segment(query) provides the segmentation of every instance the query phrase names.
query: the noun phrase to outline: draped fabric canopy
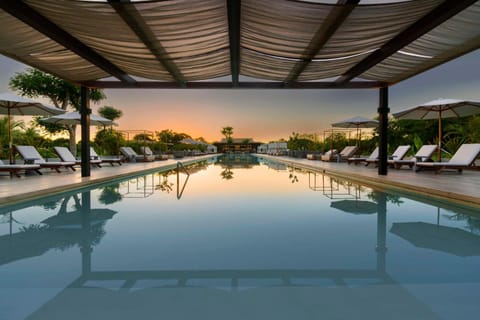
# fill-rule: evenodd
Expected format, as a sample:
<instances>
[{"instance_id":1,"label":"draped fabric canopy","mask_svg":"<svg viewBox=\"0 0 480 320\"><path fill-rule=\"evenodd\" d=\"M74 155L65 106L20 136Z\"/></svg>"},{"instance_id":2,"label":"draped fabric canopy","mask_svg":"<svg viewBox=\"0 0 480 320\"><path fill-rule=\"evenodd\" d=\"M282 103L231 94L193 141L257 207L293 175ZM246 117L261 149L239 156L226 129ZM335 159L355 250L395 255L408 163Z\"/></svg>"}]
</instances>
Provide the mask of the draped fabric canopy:
<instances>
[{"instance_id":1,"label":"draped fabric canopy","mask_svg":"<svg viewBox=\"0 0 480 320\"><path fill-rule=\"evenodd\" d=\"M480 47L480 2L472 0L437 0L405 1L396 3L364 4L357 0L339 0L337 4L290 0L214 0L124 1L34 0L5 0L0 2L0 53L14 59L76 83L102 87L98 80L115 80L116 85L133 86L146 80L159 86L188 87L191 83L231 76L231 86L239 86L239 76L278 83L280 87L296 86L300 83L313 86L312 81L323 81L331 86L346 87L357 81L359 87L375 87L394 84Z\"/></svg>"}]
</instances>

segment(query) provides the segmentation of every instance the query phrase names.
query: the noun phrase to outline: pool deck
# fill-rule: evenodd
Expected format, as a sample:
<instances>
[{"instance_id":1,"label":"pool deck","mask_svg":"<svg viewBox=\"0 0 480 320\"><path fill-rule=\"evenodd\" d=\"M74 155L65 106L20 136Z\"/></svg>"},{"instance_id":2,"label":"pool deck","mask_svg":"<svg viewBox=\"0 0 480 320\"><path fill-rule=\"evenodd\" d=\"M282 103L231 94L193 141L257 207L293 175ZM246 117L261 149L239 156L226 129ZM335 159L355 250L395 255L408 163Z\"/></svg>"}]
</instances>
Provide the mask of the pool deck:
<instances>
[{"instance_id":1,"label":"pool deck","mask_svg":"<svg viewBox=\"0 0 480 320\"><path fill-rule=\"evenodd\" d=\"M376 167L333 162L264 155L260 155L264 158L281 162L296 167L313 170L331 175L356 181L363 184L388 189L399 190L410 193L441 199L453 200L461 203L480 207L480 171L465 170L460 174L456 172L445 172L438 174L428 171L416 172L407 168L399 170L389 168L387 176L379 176ZM211 155L197 157L141 163L126 163L121 166L104 164L102 168L92 168L90 177L81 177L80 167L75 171L64 171L60 173L45 171L45 175L29 175L18 178L5 175L0 176L0 206L11 204L44 196L107 182L113 179L127 177L131 175L152 173L158 170L166 170L176 168L177 162L181 162L185 165L212 157Z\"/></svg>"}]
</instances>

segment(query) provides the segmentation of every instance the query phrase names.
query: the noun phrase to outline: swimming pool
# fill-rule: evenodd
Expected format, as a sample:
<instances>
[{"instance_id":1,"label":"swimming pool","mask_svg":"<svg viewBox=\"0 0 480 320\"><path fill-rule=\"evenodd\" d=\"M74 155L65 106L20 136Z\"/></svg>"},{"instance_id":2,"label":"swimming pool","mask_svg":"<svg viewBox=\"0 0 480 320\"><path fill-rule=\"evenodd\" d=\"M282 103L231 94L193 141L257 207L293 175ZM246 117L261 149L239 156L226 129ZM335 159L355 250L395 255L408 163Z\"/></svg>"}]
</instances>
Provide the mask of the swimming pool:
<instances>
[{"instance_id":1,"label":"swimming pool","mask_svg":"<svg viewBox=\"0 0 480 320\"><path fill-rule=\"evenodd\" d=\"M477 300L480 292L480 212L476 209L376 190L343 180L246 155L233 155L200 162L184 169L134 177L92 189L86 189L0 209L0 319L321 319L473 319L480 310Z\"/></svg>"}]
</instances>

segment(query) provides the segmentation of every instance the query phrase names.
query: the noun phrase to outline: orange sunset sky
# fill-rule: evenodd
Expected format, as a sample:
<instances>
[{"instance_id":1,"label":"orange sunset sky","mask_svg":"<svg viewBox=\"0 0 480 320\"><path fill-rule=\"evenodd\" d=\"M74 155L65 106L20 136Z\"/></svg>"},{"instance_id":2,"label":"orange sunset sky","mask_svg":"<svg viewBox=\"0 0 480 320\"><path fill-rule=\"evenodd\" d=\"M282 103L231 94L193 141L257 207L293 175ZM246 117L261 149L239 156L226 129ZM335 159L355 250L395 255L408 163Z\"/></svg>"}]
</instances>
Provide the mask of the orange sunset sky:
<instances>
[{"instance_id":1,"label":"orange sunset sky","mask_svg":"<svg viewBox=\"0 0 480 320\"><path fill-rule=\"evenodd\" d=\"M292 132L323 134L324 130L330 128L331 123L355 116L375 117L378 104L378 90L370 89L342 90L249 90L242 89L228 90L165 90L153 89L139 90L109 89L104 91L108 99L92 106L94 114L99 107L107 105L123 110L123 116L118 122L118 130L144 130L157 131L168 129L189 134L194 138L203 137L210 142L219 141L222 137L220 131L223 126L233 126L235 138L252 138L257 141L266 142L282 138L288 139ZM392 113L441 97L450 98L480 100L480 50L456 59L446 64L390 87L389 92L389 105ZM8 79L16 73L23 71L27 66L0 55L0 92L8 92Z\"/></svg>"}]
</instances>

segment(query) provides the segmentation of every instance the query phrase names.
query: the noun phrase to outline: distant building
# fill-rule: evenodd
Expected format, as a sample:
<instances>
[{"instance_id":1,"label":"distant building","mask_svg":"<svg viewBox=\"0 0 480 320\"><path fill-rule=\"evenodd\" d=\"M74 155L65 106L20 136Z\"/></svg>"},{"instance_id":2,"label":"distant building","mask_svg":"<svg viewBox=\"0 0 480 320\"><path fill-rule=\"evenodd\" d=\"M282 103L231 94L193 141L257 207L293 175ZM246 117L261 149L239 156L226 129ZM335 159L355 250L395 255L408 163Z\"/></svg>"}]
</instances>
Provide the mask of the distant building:
<instances>
[{"instance_id":1,"label":"distant building","mask_svg":"<svg viewBox=\"0 0 480 320\"><path fill-rule=\"evenodd\" d=\"M214 145L206 143L202 141L195 140L188 138L186 138L180 141L180 142L184 144L199 145L201 145L205 147L205 151L208 153L217 153L217 147Z\"/></svg>"},{"instance_id":2,"label":"distant building","mask_svg":"<svg viewBox=\"0 0 480 320\"><path fill-rule=\"evenodd\" d=\"M266 154L268 151L268 144L262 144L258 146L257 149L257 153L261 153Z\"/></svg>"},{"instance_id":3,"label":"distant building","mask_svg":"<svg viewBox=\"0 0 480 320\"><path fill-rule=\"evenodd\" d=\"M267 153L269 154L276 155L285 155L288 151L287 142L283 141L279 141L277 142L272 142L268 143L267 149Z\"/></svg>"},{"instance_id":4,"label":"distant building","mask_svg":"<svg viewBox=\"0 0 480 320\"><path fill-rule=\"evenodd\" d=\"M257 147L262 144L259 142L254 142L252 138L232 138L230 143L227 143L227 139L223 139L219 142L212 143L218 148L218 152L223 153L227 153L231 152L236 153L252 153L257 152Z\"/></svg>"}]
</instances>

